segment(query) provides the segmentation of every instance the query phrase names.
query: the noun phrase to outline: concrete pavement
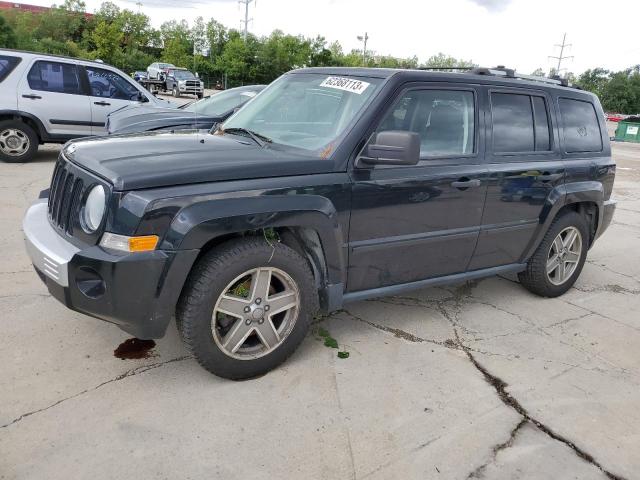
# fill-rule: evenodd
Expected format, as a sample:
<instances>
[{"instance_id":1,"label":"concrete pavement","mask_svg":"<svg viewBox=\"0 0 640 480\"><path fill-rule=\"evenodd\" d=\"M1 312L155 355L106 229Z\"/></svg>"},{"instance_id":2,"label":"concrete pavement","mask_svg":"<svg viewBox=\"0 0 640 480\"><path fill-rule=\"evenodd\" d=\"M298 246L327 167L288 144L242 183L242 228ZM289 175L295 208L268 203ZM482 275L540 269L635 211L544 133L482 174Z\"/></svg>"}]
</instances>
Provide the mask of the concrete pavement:
<instances>
[{"instance_id":1,"label":"concrete pavement","mask_svg":"<svg viewBox=\"0 0 640 480\"><path fill-rule=\"evenodd\" d=\"M294 356L278 369L258 379L236 383L210 376L187 355L173 326L147 359L123 360L113 357L113 350L128 337L116 327L67 310L50 297L32 269L22 244L21 219L26 207L49 182L57 148L39 153L36 161L23 165L0 164L0 245L5 253L0 272L0 479L115 478L332 479L377 479L552 478L557 479L640 478L640 253L640 145L613 144L618 170L614 194L620 202L612 226L593 248L576 287L559 299L541 299L527 292L511 278L494 278L449 288L429 288L410 295L361 302L319 322ZM334 349L325 347L317 329L326 329L351 356L339 360Z\"/></svg>"}]
</instances>

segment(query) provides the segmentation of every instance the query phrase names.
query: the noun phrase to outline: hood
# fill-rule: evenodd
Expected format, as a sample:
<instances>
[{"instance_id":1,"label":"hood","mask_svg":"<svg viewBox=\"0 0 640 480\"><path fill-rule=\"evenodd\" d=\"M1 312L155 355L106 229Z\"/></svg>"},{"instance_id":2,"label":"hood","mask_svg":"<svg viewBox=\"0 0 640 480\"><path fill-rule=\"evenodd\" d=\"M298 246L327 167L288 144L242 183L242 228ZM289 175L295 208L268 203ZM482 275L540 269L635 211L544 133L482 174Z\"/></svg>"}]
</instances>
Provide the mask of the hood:
<instances>
[{"instance_id":1,"label":"hood","mask_svg":"<svg viewBox=\"0 0 640 480\"><path fill-rule=\"evenodd\" d=\"M108 134L117 134L142 132L161 129L174 128L205 128L209 129L216 123L223 121L230 115L216 116L196 115L192 112L181 109L153 108L144 110L125 111L109 117L108 126Z\"/></svg>"},{"instance_id":2,"label":"hood","mask_svg":"<svg viewBox=\"0 0 640 480\"><path fill-rule=\"evenodd\" d=\"M269 146L262 148L249 139L240 136L204 134L186 130L168 133L153 132L131 135L86 138L69 142L64 150L65 156L74 163L109 181L119 191L216 181L313 174L333 172L334 161L306 156L296 153L281 151Z\"/></svg>"}]
</instances>

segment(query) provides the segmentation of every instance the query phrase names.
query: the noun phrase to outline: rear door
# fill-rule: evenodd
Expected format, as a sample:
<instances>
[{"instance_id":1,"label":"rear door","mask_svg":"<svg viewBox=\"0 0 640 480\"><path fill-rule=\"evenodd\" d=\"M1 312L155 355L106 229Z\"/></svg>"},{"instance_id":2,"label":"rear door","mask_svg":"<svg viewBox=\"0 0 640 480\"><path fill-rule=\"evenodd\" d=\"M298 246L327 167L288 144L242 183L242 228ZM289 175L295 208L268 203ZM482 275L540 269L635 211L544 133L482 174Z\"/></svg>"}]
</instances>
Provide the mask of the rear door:
<instances>
[{"instance_id":1,"label":"rear door","mask_svg":"<svg viewBox=\"0 0 640 480\"><path fill-rule=\"evenodd\" d=\"M565 169L561 156L552 99L549 94L541 90L494 88L487 88L488 105L487 118L487 163L490 171L485 208L477 247L469 269L474 270L520 262L527 247L532 241L539 224L548 197L564 183Z\"/></svg>"},{"instance_id":2,"label":"rear door","mask_svg":"<svg viewBox=\"0 0 640 480\"><path fill-rule=\"evenodd\" d=\"M478 91L475 86L461 87L425 83L409 88L400 93L391 109L385 114L377 130L406 130L418 133L421 138L421 159L417 166L391 166L377 165L373 168L356 168L353 172L353 188L349 243L348 291L353 292L464 272L471 258L479 233L485 196L487 170L482 161L484 143L482 135L483 121L480 111Z\"/></svg>"},{"instance_id":3,"label":"rear door","mask_svg":"<svg viewBox=\"0 0 640 480\"><path fill-rule=\"evenodd\" d=\"M41 59L34 61L20 82L18 92L18 105L19 109L35 116L40 119L49 134L63 138L91 135L91 110L88 96L84 93L78 67L75 63L58 60L49 60Z\"/></svg>"},{"instance_id":4,"label":"rear door","mask_svg":"<svg viewBox=\"0 0 640 480\"><path fill-rule=\"evenodd\" d=\"M118 73L110 70L93 66L85 66L86 76L90 93L92 128L93 135L105 135L107 132L105 127L108 114L126 106L133 104L140 103L140 95L145 95L134 84L133 80L130 81Z\"/></svg>"}]
</instances>

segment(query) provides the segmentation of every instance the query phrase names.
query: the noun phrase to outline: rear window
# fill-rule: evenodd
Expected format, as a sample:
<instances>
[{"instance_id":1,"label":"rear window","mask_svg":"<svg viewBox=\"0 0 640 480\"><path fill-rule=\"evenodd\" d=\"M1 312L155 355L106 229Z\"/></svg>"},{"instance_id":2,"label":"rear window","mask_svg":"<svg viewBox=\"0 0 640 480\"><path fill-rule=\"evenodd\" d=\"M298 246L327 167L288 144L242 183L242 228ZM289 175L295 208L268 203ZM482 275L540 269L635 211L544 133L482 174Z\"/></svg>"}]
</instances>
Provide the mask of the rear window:
<instances>
[{"instance_id":1,"label":"rear window","mask_svg":"<svg viewBox=\"0 0 640 480\"><path fill-rule=\"evenodd\" d=\"M2 82L20 62L21 58L17 57L0 55L0 82Z\"/></svg>"},{"instance_id":2,"label":"rear window","mask_svg":"<svg viewBox=\"0 0 640 480\"><path fill-rule=\"evenodd\" d=\"M29 86L32 90L71 94L81 94L78 72L76 66L72 64L46 61L37 61L30 70L28 76L28 82Z\"/></svg>"},{"instance_id":3,"label":"rear window","mask_svg":"<svg viewBox=\"0 0 640 480\"><path fill-rule=\"evenodd\" d=\"M496 153L509 153L543 151L551 150L550 130L545 98L523 94L491 93L491 100L493 131L493 148Z\"/></svg>"},{"instance_id":4,"label":"rear window","mask_svg":"<svg viewBox=\"0 0 640 480\"><path fill-rule=\"evenodd\" d=\"M570 153L599 152L603 149L602 138L596 112L594 106L590 102L565 98L559 98L559 105L563 123L565 146L565 152Z\"/></svg>"}]
</instances>

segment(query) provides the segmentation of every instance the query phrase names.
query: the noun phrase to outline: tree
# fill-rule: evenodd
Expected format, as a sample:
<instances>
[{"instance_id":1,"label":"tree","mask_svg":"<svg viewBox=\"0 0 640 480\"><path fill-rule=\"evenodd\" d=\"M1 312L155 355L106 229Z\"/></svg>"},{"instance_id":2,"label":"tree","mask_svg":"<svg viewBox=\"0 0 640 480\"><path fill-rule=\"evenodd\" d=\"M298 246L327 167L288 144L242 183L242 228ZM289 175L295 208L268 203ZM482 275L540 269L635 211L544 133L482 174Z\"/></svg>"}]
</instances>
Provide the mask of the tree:
<instances>
[{"instance_id":1,"label":"tree","mask_svg":"<svg viewBox=\"0 0 640 480\"><path fill-rule=\"evenodd\" d=\"M472 68L478 66L469 60L463 60L447 55L443 53L437 53L439 54L431 56L422 66L424 68L452 69L455 67Z\"/></svg>"},{"instance_id":2,"label":"tree","mask_svg":"<svg viewBox=\"0 0 640 480\"><path fill-rule=\"evenodd\" d=\"M6 21L5 17L0 14L0 47L5 48L17 48L17 39L15 33L13 29Z\"/></svg>"},{"instance_id":3,"label":"tree","mask_svg":"<svg viewBox=\"0 0 640 480\"><path fill-rule=\"evenodd\" d=\"M227 29L220 23L213 19L212 19L207 23L206 30L207 40L208 40L210 51L210 58L213 60L221 55L228 40L228 36Z\"/></svg>"},{"instance_id":4,"label":"tree","mask_svg":"<svg viewBox=\"0 0 640 480\"><path fill-rule=\"evenodd\" d=\"M93 33L93 41L96 47L94 54L95 57L111 64L117 65L121 65L122 55L122 51L120 45L123 39L123 33L116 23L108 23L104 20L100 20Z\"/></svg>"}]
</instances>

